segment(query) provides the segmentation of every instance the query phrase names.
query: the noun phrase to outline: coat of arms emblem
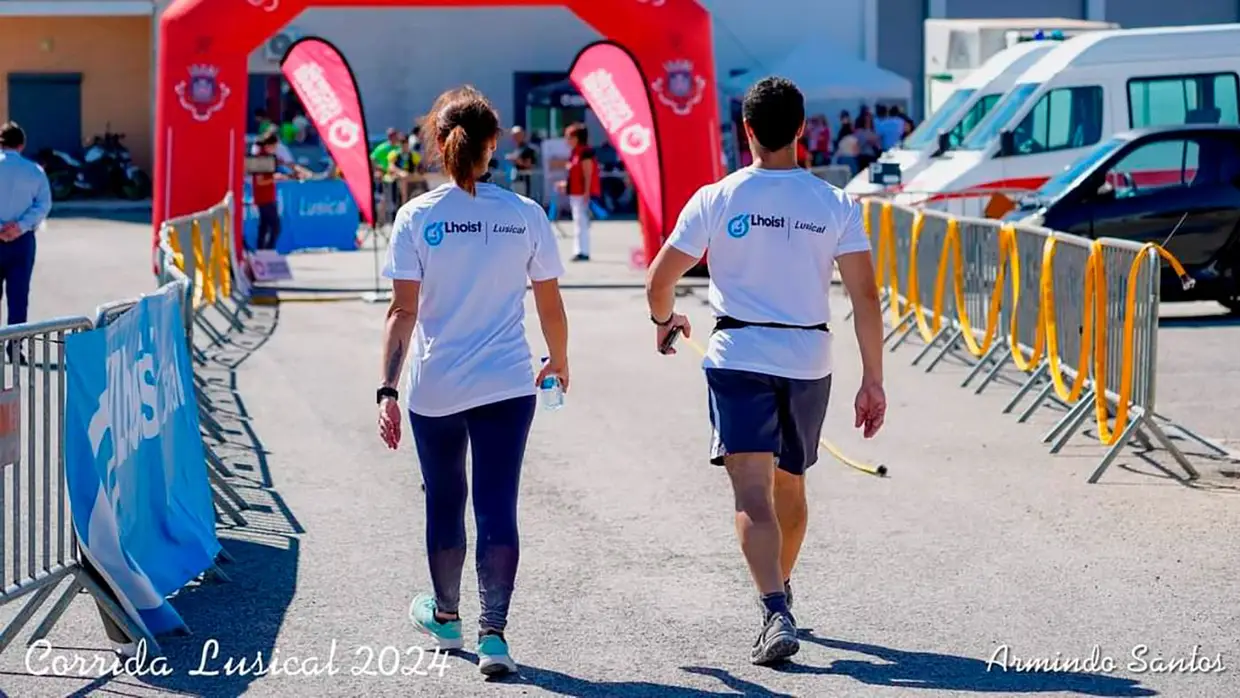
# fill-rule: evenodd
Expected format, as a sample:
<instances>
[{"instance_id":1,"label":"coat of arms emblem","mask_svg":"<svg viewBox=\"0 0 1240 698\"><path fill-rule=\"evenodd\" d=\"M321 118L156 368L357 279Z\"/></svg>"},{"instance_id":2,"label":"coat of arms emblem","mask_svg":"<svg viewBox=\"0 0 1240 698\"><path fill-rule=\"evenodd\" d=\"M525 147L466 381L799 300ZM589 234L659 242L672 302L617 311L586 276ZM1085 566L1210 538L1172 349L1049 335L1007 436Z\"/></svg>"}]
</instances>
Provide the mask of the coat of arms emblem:
<instances>
[{"instance_id":1,"label":"coat of arms emblem","mask_svg":"<svg viewBox=\"0 0 1240 698\"><path fill-rule=\"evenodd\" d=\"M666 75L655 80L651 86L660 101L672 109L673 113L682 116L689 114L694 106L702 100L706 86L706 80L694 72L693 62L685 60L675 60L664 64Z\"/></svg>"},{"instance_id":2,"label":"coat of arms emblem","mask_svg":"<svg viewBox=\"0 0 1240 698\"><path fill-rule=\"evenodd\" d=\"M218 80L219 69L214 66L199 64L188 67L189 77L176 85L175 90L181 106L187 110L196 121L204 122L210 119L211 115L220 110L230 93L230 89Z\"/></svg>"}]
</instances>

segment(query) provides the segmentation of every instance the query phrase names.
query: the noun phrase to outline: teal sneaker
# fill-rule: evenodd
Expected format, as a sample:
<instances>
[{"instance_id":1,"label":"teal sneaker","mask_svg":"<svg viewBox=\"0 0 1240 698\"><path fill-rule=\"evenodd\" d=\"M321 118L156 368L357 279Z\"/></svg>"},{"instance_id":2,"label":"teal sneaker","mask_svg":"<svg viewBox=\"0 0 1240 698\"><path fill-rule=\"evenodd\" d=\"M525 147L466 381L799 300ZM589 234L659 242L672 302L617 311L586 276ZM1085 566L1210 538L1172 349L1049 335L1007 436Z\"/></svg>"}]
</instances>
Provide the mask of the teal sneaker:
<instances>
[{"instance_id":1,"label":"teal sneaker","mask_svg":"<svg viewBox=\"0 0 1240 698\"><path fill-rule=\"evenodd\" d=\"M435 617L437 605L433 595L420 594L413 599L409 609L409 617L415 628L435 640L439 650L454 650L463 648L463 639L461 629L461 623L460 619L447 622L439 622Z\"/></svg>"},{"instance_id":2,"label":"teal sneaker","mask_svg":"<svg viewBox=\"0 0 1240 698\"><path fill-rule=\"evenodd\" d=\"M490 677L516 672L517 668L516 664L509 654L509 647L502 635L491 633L480 636L477 654L481 673Z\"/></svg>"}]
</instances>

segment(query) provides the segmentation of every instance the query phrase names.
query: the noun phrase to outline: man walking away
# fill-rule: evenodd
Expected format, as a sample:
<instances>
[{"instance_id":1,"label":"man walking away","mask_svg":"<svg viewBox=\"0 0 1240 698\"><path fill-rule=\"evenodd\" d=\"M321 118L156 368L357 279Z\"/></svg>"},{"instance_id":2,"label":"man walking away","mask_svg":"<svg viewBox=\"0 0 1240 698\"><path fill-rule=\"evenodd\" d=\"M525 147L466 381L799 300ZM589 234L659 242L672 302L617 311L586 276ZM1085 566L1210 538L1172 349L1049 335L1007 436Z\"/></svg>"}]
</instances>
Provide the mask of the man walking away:
<instances>
[{"instance_id":1,"label":"man walking away","mask_svg":"<svg viewBox=\"0 0 1240 698\"><path fill-rule=\"evenodd\" d=\"M36 248L35 232L49 214L51 207L50 186L46 175L39 166L21 155L26 143L24 131L15 123L9 122L0 126L0 285L0 292L7 295L7 325L25 324L27 318L30 284L35 262ZM25 364L26 360L17 344L9 344L6 351L9 359L15 363Z\"/></svg>"},{"instance_id":2,"label":"man walking away","mask_svg":"<svg viewBox=\"0 0 1240 698\"><path fill-rule=\"evenodd\" d=\"M658 347L674 328L690 334L688 318L674 312L674 285L709 249L710 301L716 321L704 362L713 435L710 461L725 468L734 490L736 533L763 606L764 623L750 654L754 664L767 664L786 659L799 650L792 610L791 576L808 524L803 474L815 462L832 382L829 296L834 263L853 302L863 373L855 402L855 423L869 439L882 427L886 405L883 384L883 329L872 261L858 205L842 191L796 165L796 142L804 130L804 97L791 81L771 77L754 84L743 101L743 123L755 164L699 190L686 205L670 237L648 271L647 294Z\"/></svg>"}]
</instances>

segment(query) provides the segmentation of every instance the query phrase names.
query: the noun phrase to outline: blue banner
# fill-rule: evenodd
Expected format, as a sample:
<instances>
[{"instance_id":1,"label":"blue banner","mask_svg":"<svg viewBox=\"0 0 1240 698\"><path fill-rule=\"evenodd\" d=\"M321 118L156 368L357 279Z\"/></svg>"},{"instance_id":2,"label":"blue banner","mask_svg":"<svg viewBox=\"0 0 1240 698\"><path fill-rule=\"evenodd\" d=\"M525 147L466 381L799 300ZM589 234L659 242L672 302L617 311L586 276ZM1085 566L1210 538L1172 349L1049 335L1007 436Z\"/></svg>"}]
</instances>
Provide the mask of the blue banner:
<instances>
[{"instance_id":1,"label":"blue banner","mask_svg":"<svg viewBox=\"0 0 1240 698\"><path fill-rule=\"evenodd\" d=\"M276 183L281 224L281 233L276 243L276 250L282 254L304 249L356 250L360 219L358 209L343 179L299 181L285 180ZM250 183L246 182L243 191L244 209L243 234L247 245L251 250L256 247L259 213L253 204Z\"/></svg>"},{"instance_id":2,"label":"blue banner","mask_svg":"<svg viewBox=\"0 0 1240 698\"><path fill-rule=\"evenodd\" d=\"M64 428L66 477L74 524L84 553L108 583L129 615L156 636L183 628L185 624L165 598L208 569L220 551L198 417L192 370L183 324L181 286L171 284L145 298L106 327L72 335L66 339L67 402Z\"/></svg>"}]
</instances>

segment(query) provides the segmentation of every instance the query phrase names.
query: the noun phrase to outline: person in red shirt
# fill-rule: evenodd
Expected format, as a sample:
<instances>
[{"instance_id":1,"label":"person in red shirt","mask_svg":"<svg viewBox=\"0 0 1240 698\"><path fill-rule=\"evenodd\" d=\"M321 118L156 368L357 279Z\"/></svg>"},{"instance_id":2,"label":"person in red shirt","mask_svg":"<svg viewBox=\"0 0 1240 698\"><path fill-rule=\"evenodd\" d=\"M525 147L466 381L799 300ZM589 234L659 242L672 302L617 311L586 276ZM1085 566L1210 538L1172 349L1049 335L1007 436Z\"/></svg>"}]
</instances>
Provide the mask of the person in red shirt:
<instances>
[{"instance_id":1,"label":"person in red shirt","mask_svg":"<svg viewBox=\"0 0 1240 698\"><path fill-rule=\"evenodd\" d=\"M259 219L256 246L259 250L275 249L281 228L276 182L285 177L279 173L256 173L251 176L251 187L253 202L258 211ZM275 156L279 138L276 130L267 130L256 143L257 154Z\"/></svg>"},{"instance_id":2,"label":"person in red shirt","mask_svg":"<svg viewBox=\"0 0 1240 698\"><path fill-rule=\"evenodd\" d=\"M803 136L797 139L796 146L796 160L798 165L802 168L808 169L811 165L810 160L810 151L807 137Z\"/></svg>"},{"instance_id":3,"label":"person in red shirt","mask_svg":"<svg viewBox=\"0 0 1240 698\"><path fill-rule=\"evenodd\" d=\"M589 144L587 127L583 124L576 123L566 129L565 136L572 149L570 159L567 164L568 172L566 187L576 236L574 261L590 261L590 204L593 198L601 195L601 182L594 150Z\"/></svg>"}]
</instances>

